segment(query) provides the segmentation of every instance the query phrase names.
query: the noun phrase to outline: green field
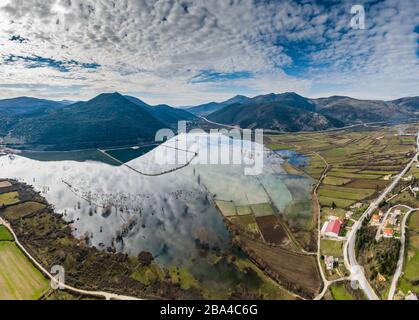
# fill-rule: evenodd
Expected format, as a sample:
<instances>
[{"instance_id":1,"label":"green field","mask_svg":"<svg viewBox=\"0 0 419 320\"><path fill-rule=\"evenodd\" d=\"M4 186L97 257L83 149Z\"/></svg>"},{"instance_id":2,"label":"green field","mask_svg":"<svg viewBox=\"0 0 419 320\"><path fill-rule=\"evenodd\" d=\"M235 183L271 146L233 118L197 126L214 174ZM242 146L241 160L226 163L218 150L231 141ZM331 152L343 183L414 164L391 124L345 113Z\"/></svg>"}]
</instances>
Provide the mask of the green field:
<instances>
[{"instance_id":1,"label":"green field","mask_svg":"<svg viewBox=\"0 0 419 320\"><path fill-rule=\"evenodd\" d=\"M233 202L231 201L227 201L217 200L215 201L217 208L221 211L222 215L227 217L234 216L237 214L235 206Z\"/></svg>"},{"instance_id":2,"label":"green field","mask_svg":"<svg viewBox=\"0 0 419 320\"><path fill-rule=\"evenodd\" d=\"M236 207L237 211L237 214L240 215L249 215L253 213L251 207L247 205L243 206L238 206Z\"/></svg>"},{"instance_id":3,"label":"green field","mask_svg":"<svg viewBox=\"0 0 419 320\"><path fill-rule=\"evenodd\" d=\"M334 202L336 206L340 208L345 208L350 206L351 205L356 202L355 200L341 199L337 198L333 198L321 196L319 196L319 201L322 206L326 206L331 207Z\"/></svg>"},{"instance_id":4,"label":"green field","mask_svg":"<svg viewBox=\"0 0 419 320\"><path fill-rule=\"evenodd\" d=\"M407 239L406 248L406 253L404 265L403 273L399 281L398 288L406 294L410 291L414 292L419 294L419 284L418 286L419 278L419 212L413 212L409 218L408 225Z\"/></svg>"},{"instance_id":5,"label":"green field","mask_svg":"<svg viewBox=\"0 0 419 320\"><path fill-rule=\"evenodd\" d=\"M341 257L343 253L342 250L343 241L325 240L321 240L321 254L324 255L337 257Z\"/></svg>"},{"instance_id":6,"label":"green field","mask_svg":"<svg viewBox=\"0 0 419 320\"><path fill-rule=\"evenodd\" d=\"M155 282L156 282L160 281L164 279L164 273L160 268L159 266L155 264L151 264L150 266L140 266L135 270L131 276L134 279L144 284L145 285L149 285Z\"/></svg>"},{"instance_id":7,"label":"green field","mask_svg":"<svg viewBox=\"0 0 419 320\"><path fill-rule=\"evenodd\" d=\"M268 203L263 203L261 204L253 204L251 205L252 211L253 211L255 216L258 217L270 215L273 215L274 213L274 212L270 204Z\"/></svg>"},{"instance_id":8,"label":"green field","mask_svg":"<svg viewBox=\"0 0 419 320\"><path fill-rule=\"evenodd\" d=\"M13 239L13 237L7 229L7 228L1 225L0 226L0 241L12 241Z\"/></svg>"},{"instance_id":9,"label":"green field","mask_svg":"<svg viewBox=\"0 0 419 320\"><path fill-rule=\"evenodd\" d=\"M331 293L334 300L353 300L353 298L350 292L346 289L344 285L340 284L332 284L330 288Z\"/></svg>"},{"instance_id":10,"label":"green field","mask_svg":"<svg viewBox=\"0 0 419 320\"><path fill-rule=\"evenodd\" d=\"M19 194L16 192L10 192L8 193L0 194L0 206L6 205L10 205L15 204L19 202Z\"/></svg>"},{"instance_id":11,"label":"green field","mask_svg":"<svg viewBox=\"0 0 419 320\"><path fill-rule=\"evenodd\" d=\"M330 176L326 176L323 182L324 184L329 185L340 186L350 182L352 180L345 178L341 178Z\"/></svg>"},{"instance_id":12,"label":"green field","mask_svg":"<svg viewBox=\"0 0 419 320\"><path fill-rule=\"evenodd\" d=\"M419 214L415 213L413 213L409 218L409 222L408 224L410 229L411 229L415 230L419 232Z\"/></svg>"},{"instance_id":13,"label":"green field","mask_svg":"<svg viewBox=\"0 0 419 320\"><path fill-rule=\"evenodd\" d=\"M417 251L414 256L409 259L408 258L404 272L404 278L409 281L414 283L418 281L419 281L419 251Z\"/></svg>"},{"instance_id":14,"label":"green field","mask_svg":"<svg viewBox=\"0 0 419 320\"><path fill-rule=\"evenodd\" d=\"M7 218L11 219L15 219L23 217L34 212L45 208L45 205L37 202L25 202L20 204L12 206L9 207L4 210L4 214Z\"/></svg>"},{"instance_id":15,"label":"green field","mask_svg":"<svg viewBox=\"0 0 419 320\"><path fill-rule=\"evenodd\" d=\"M49 282L44 277L31 263L19 249L14 242L10 242L2 241L0 245L0 300L35 300L40 298L49 287Z\"/></svg>"},{"instance_id":16,"label":"green field","mask_svg":"<svg viewBox=\"0 0 419 320\"><path fill-rule=\"evenodd\" d=\"M318 195L321 196L332 198L346 199L351 200L361 200L366 198L374 193L373 191L367 190L365 191L367 192L361 192L365 190L360 189L358 190L341 188L339 189L336 188L335 190L327 188L320 188Z\"/></svg>"}]
</instances>

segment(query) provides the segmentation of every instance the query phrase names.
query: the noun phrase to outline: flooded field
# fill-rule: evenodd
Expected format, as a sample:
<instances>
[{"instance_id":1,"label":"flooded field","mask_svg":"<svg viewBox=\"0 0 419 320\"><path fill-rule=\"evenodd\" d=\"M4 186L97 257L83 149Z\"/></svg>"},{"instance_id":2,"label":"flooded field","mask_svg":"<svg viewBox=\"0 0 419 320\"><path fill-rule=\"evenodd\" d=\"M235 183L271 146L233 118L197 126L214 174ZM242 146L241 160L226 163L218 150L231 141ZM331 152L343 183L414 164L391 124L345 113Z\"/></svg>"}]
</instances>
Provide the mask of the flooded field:
<instances>
[{"instance_id":1,"label":"flooded field","mask_svg":"<svg viewBox=\"0 0 419 320\"><path fill-rule=\"evenodd\" d=\"M192 140L185 143L186 149L178 148L177 142L183 142L184 136L178 136L147 153L120 166L111 165L99 159L78 162L73 159L68 160L45 158L30 159L22 156L0 156L0 177L13 179L30 184L46 198L72 227L75 236L86 241L89 245L104 249L109 248L135 256L142 251L150 251L157 261L167 266L177 265L194 271L195 276L203 278L206 272L217 273L213 279L217 279L221 276L211 266L210 258L202 254L202 248L228 253L232 251L230 236L220 213L214 205L214 201L219 200L229 201L238 206L272 203L281 212L285 213L289 207L295 205L295 201L308 198L312 182L306 178L287 175L281 166L283 160L272 152L265 150L263 171L262 175L250 176L244 174L244 165L207 165L193 162L201 152L201 143ZM156 154L168 157L183 157L184 163L176 163L156 161ZM221 152L228 152L229 144L220 143ZM248 164L253 156L249 155ZM281 241L273 238L272 242Z\"/></svg>"}]
</instances>

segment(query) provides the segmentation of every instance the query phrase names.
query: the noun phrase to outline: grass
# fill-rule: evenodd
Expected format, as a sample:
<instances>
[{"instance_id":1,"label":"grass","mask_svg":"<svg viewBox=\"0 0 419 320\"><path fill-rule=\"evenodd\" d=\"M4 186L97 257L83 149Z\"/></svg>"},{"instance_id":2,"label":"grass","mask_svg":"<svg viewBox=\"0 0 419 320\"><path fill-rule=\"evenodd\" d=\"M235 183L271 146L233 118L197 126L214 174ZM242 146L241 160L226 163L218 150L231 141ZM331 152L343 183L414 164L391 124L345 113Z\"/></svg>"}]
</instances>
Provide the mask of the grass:
<instances>
[{"instance_id":1,"label":"grass","mask_svg":"<svg viewBox=\"0 0 419 320\"><path fill-rule=\"evenodd\" d=\"M330 288L332 296L334 300L353 300L353 298L350 292L346 289L344 285L340 284L332 284Z\"/></svg>"},{"instance_id":2,"label":"grass","mask_svg":"<svg viewBox=\"0 0 419 320\"><path fill-rule=\"evenodd\" d=\"M346 210L337 208L336 209L326 208L322 208L322 215L325 219L325 220L330 216L334 216L338 217L342 219L346 218L345 217Z\"/></svg>"},{"instance_id":3,"label":"grass","mask_svg":"<svg viewBox=\"0 0 419 320\"><path fill-rule=\"evenodd\" d=\"M343 199L327 197L323 196L319 196L319 201L322 206L326 206L331 207L334 202L338 208L345 208L351 205L356 201L352 200Z\"/></svg>"},{"instance_id":4,"label":"grass","mask_svg":"<svg viewBox=\"0 0 419 320\"><path fill-rule=\"evenodd\" d=\"M251 207L253 211L255 216L258 217L272 215L274 214L274 212L270 204L268 203L263 203L261 204L252 204Z\"/></svg>"},{"instance_id":5,"label":"grass","mask_svg":"<svg viewBox=\"0 0 419 320\"><path fill-rule=\"evenodd\" d=\"M419 213L417 212L413 213L412 214L409 218L409 223L408 221L409 228L416 230L418 233L419 231Z\"/></svg>"},{"instance_id":6,"label":"grass","mask_svg":"<svg viewBox=\"0 0 419 320\"><path fill-rule=\"evenodd\" d=\"M246 205L247 206L238 206L236 207L237 211L237 214L240 215L248 215L252 214L252 212L251 207Z\"/></svg>"},{"instance_id":7,"label":"grass","mask_svg":"<svg viewBox=\"0 0 419 320\"><path fill-rule=\"evenodd\" d=\"M282 288L273 280L264 274L262 270L261 270L255 265L246 259L239 258L233 263L237 266L239 270L244 271L251 269L255 272L261 281L259 288L256 289L254 293L258 294L262 293L264 299L273 300L292 300L296 299Z\"/></svg>"},{"instance_id":8,"label":"grass","mask_svg":"<svg viewBox=\"0 0 419 320\"><path fill-rule=\"evenodd\" d=\"M218 208L224 216L228 217L230 216L234 216L237 214L236 209L233 202L229 201L216 200L215 202Z\"/></svg>"},{"instance_id":9,"label":"grass","mask_svg":"<svg viewBox=\"0 0 419 320\"><path fill-rule=\"evenodd\" d=\"M49 282L44 277L30 262L13 242L0 242L0 300L35 300L40 298L49 287Z\"/></svg>"},{"instance_id":10,"label":"grass","mask_svg":"<svg viewBox=\"0 0 419 320\"><path fill-rule=\"evenodd\" d=\"M267 147L272 150L289 150L293 149L293 147L289 145L283 144L268 144Z\"/></svg>"},{"instance_id":11,"label":"grass","mask_svg":"<svg viewBox=\"0 0 419 320\"><path fill-rule=\"evenodd\" d=\"M261 263L272 271L276 278L278 277L282 280L292 283L300 288L304 289L305 293L313 296L318 293L321 283L320 276L317 267L317 263L315 257L296 253L285 250L279 247L273 247L258 241L254 241L250 239L244 238L240 240L245 252L253 252L252 257L257 257L257 261Z\"/></svg>"},{"instance_id":12,"label":"grass","mask_svg":"<svg viewBox=\"0 0 419 320\"><path fill-rule=\"evenodd\" d=\"M321 240L321 254L324 255L337 257L341 257L342 255L342 247L343 243L341 241L325 240Z\"/></svg>"},{"instance_id":13,"label":"grass","mask_svg":"<svg viewBox=\"0 0 419 320\"><path fill-rule=\"evenodd\" d=\"M257 223L253 215L245 215L241 216L237 216L231 217L228 219L233 223L237 225L243 230L248 233L261 236L260 235L260 231Z\"/></svg>"},{"instance_id":14,"label":"grass","mask_svg":"<svg viewBox=\"0 0 419 320\"><path fill-rule=\"evenodd\" d=\"M371 180L375 179L379 179L381 176L387 174L384 172L383 171L382 175L376 175L357 173L349 172L345 172L337 170L332 170L328 175L342 178L357 179L371 179Z\"/></svg>"},{"instance_id":15,"label":"grass","mask_svg":"<svg viewBox=\"0 0 419 320\"><path fill-rule=\"evenodd\" d=\"M145 285L149 285L152 283L163 280L164 278L164 274L158 266L154 264L149 265L151 266L141 266L136 269L130 277L144 284Z\"/></svg>"},{"instance_id":16,"label":"grass","mask_svg":"<svg viewBox=\"0 0 419 320\"><path fill-rule=\"evenodd\" d=\"M30 214L34 212L45 208L45 205L37 202L26 202L20 204L8 207L4 210L4 214L7 218L12 219L16 219L21 218Z\"/></svg>"},{"instance_id":17,"label":"grass","mask_svg":"<svg viewBox=\"0 0 419 320\"><path fill-rule=\"evenodd\" d=\"M370 189L381 189L385 187L386 185L390 183L389 181L379 180L362 179L358 179L353 181L344 186L347 187L353 188Z\"/></svg>"},{"instance_id":18,"label":"grass","mask_svg":"<svg viewBox=\"0 0 419 320\"><path fill-rule=\"evenodd\" d=\"M340 186L350 182L351 180L349 179L336 177L330 176L326 176L323 181L324 184L329 185Z\"/></svg>"},{"instance_id":19,"label":"grass","mask_svg":"<svg viewBox=\"0 0 419 320\"><path fill-rule=\"evenodd\" d=\"M335 198L351 200L362 200L369 196L367 195L369 194L363 194L358 191L354 192L356 193L349 192L342 188L342 191L326 189L327 188L321 188L318 193L319 196L322 196L330 198ZM372 192L369 193L372 194Z\"/></svg>"},{"instance_id":20,"label":"grass","mask_svg":"<svg viewBox=\"0 0 419 320\"><path fill-rule=\"evenodd\" d=\"M182 289L186 290L194 287L196 288L200 288L200 284L199 283L187 269L183 268L176 267L172 267L169 269L169 273L173 282L176 284L179 284Z\"/></svg>"},{"instance_id":21,"label":"grass","mask_svg":"<svg viewBox=\"0 0 419 320\"><path fill-rule=\"evenodd\" d=\"M6 227L0 225L0 241L12 241L14 240L12 234L8 231Z\"/></svg>"},{"instance_id":22,"label":"grass","mask_svg":"<svg viewBox=\"0 0 419 320\"><path fill-rule=\"evenodd\" d=\"M0 194L0 206L5 205L10 205L15 204L19 202L19 196L18 192L10 192L8 193Z\"/></svg>"},{"instance_id":23,"label":"grass","mask_svg":"<svg viewBox=\"0 0 419 320\"><path fill-rule=\"evenodd\" d=\"M419 251L416 251L416 252L413 257L412 257L407 261L406 266L404 272L404 278L409 281L414 283L418 281L419 279Z\"/></svg>"}]
</instances>

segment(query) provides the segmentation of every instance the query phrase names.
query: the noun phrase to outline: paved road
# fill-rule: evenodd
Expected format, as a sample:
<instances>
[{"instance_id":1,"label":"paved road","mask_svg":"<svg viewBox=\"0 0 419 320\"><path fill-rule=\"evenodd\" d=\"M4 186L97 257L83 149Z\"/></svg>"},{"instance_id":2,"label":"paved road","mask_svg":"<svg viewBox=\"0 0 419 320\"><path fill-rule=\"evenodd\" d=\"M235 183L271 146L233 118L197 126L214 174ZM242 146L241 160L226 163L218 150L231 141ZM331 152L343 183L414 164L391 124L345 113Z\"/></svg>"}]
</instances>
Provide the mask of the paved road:
<instances>
[{"instance_id":1,"label":"paved road","mask_svg":"<svg viewBox=\"0 0 419 320\"><path fill-rule=\"evenodd\" d=\"M325 158L318 153L316 153L323 161L326 166L313 191L313 196L316 200L318 209L317 226L318 230L317 257L317 261L319 269L323 282L323 290L316 296L314 300L321 300L328 289L332 282L328 281L324 273L324 270L322 266L321 255L321 219L320 206L317 195L317 191L325 177L330 168L329 163L325 159Z\"/></svg>"},{"instance_id":2,"label":"paved road","mask_svg":"<svg viewBox=\"0 0 419 320\"><path fill-rule=\"evenodd\" d=\"M70 291L85 295L99 297L104 298L107 300L144 300L139 298L106 292L100 291L93 291L78 289L56 280L54 276L49 272L34 258L31 255L26 249L19 241L10 224L6 221L0 217L0 224L6 227L13 236L16 244L40 271L53 281L59 286Z\"/></svg>"},{"instance_id":3,"label":"paved road","mask_svg":"<svg viewBox=\"0 0 419 320\"><path fill-rule=\"evenodd\" d=\"M406 166L400 174L396 176L392 182L380 195L376 200L372 202L368 208L360 218L353 226L351 231L349 232L347 241L345 242L343 251L345 264L346 268L350 271L352 280L356 280L367 296L371 300L379 300L379 298L372 288L365 276L363 268L357 263L355 250L356 234L361 227L363 222L378 206L390 192L394 189L401 179L410 169L414 162L416 162L419 154L419 133L418 131L417 142L417 152L410 162Z\"/></svg>"},{"instance_id":4,"label":"paved road","mask_svg":"<svg viewBox=\"0 0 419 320\"><path fill-rule=\"evenodd\" d=\"M409 216L413 211L415 211L419 210L419 209L414 209L410 208L410 209L405 215L402 221L401 228L401 236L400 240L401 242L401 246L399 254L399 259L397 265L396 271L393 277L390 289L388 295L388 300L393 300L397 287L397 284L402 272L405 253L405 245L406 239L405 235L406 227L406 223Z\"/></svg>"}]
</instances>

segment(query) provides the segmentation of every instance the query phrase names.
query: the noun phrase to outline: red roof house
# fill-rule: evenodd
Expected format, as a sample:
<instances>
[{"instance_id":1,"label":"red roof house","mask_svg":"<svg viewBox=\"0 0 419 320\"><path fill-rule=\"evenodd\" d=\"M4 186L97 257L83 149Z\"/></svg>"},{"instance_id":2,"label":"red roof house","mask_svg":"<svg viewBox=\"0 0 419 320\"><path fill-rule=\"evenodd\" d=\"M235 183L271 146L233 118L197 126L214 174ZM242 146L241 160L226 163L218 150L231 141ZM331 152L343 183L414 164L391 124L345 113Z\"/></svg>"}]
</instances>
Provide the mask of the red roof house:
<instances>
[{"instance_id":1,"label":"red roof house","mask_svg":"<svg viewBox=\"0 0 419 320\"><path fill-rule=\"evenodd\" d=\"M338 237L343 223L338 219L334 219L336 220L330 220L329 223L328 223L324 234L327 236L334 237Z\"/></svg>"},{"instance_id":2,"label":"red roof house","mask_svg":"<svg viewBox=\"0 0 419 320\"><path fill-rule=\"evenodd\" d=\"M377 214L374 214L372 217L372 222L375 223L379 223L381 219L381 216Z\"/></svg>"},{"instance_id":3,"label":"red roof house","mask_svg":"<svg viewBox=\"0 0 419 320\"><path fill-rule=\"evenodd\" d=\"M387 228L388 229L384 229L383 232L383 236L387 238L389 238L393 237L394 231L395 230L391 229Z\"/></svg>"}]
</instances>

